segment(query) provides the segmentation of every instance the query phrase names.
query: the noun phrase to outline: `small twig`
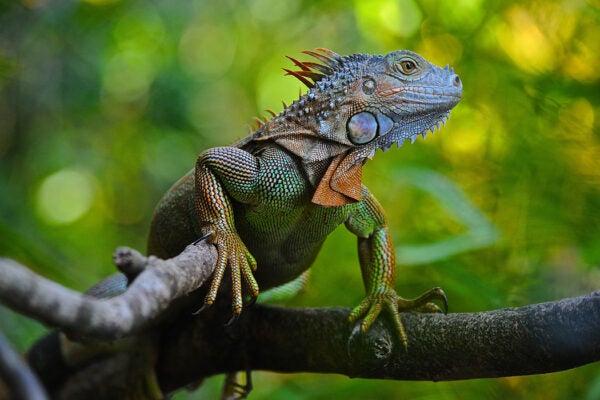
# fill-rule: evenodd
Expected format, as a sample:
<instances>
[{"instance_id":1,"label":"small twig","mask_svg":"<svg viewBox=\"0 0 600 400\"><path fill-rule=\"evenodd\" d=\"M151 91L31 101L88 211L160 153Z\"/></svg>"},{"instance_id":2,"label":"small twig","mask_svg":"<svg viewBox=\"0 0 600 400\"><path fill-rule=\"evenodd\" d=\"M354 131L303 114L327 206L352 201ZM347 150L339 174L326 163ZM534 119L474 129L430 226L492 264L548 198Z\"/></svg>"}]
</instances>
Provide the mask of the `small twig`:
<instances>
[{"instance_id":1,"label":"small twig","mask_svg":"<svg viewBox=\"0 0 600 400\"><path fill-rule=\"evenodd\" d=\"M145 270L148 265L148 259L140 253L127 247L119 247L113 255L113 262L118 269L127 277L129 281L133 281L137 276Z\"/></svg>"},{"instance_id":2,"label":"small twig","mask_svg":"<svg viewBox=\"0 0 600 400\"><path fill-rule=\"evenodd\" d=\"M0 259L0 300L16 311L51 326L57 327L74 334L99 339L116 339L132 334L147 326L176 299L197 289L213 272L216 259L216 252L213 246L203 242L188 246L179 256L166 260L162 260L155 257L146 258L131 250L121 249L118 253L119 265L132 275L138 275L123 294L107 299L99 299L76 292L40 276L25 267L10 259Z\"/></svg>"},{"instance_id":3,"label":"small twig","mask_svg":"<svg viewBox=\"0 0 600 400\"><path fill-rule=\"evenodd\" d=\"M0 331L0 378L4 381L15 400L46 400L48 397L43 387L36 376L22 358L10 344Z\"/></svg>"}]
</instances>

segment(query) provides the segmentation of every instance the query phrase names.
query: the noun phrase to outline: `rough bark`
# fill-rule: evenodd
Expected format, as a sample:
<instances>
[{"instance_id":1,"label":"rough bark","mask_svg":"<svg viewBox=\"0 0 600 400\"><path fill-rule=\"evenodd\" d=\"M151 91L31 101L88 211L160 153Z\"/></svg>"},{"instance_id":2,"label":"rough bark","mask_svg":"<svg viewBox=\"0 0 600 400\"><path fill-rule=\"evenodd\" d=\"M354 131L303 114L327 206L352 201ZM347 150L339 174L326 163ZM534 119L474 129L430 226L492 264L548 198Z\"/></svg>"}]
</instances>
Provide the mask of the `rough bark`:
<instances>
[{"instance_id":1,"label":"rough bark","mask_svg":"<svg viewBox=\"0 0 600 400\"><path fill-rule=\"evenodd\" d=\"M87 295L79 293L42 277L12 260L0 258L0 301L16 311L29 316L52 327L57 327L78 336L108 340L118 339L140 331L157 319L175 300L190 293L199 288L212 273L216 259L216 249L203 241L187 247L179 256L166 260L162 260L152 256L147 258L130 249L122 248L117 250L114 257L116 265L134 280L123 294L124 288L119 287L127 282L117 277L103 282L90 290Z\"/></svg>"},{"instance_id":2,"label":"rough bark","mask_svg":"<svg viewBox=\"0 0 600 400\"><path fill-rule=\"evenodd\" d=\"M2 333L0 333L0 378L3 378L5 385L0 379L0 398L7 397L10 392L14 400L48 400L47 394L37 377L18 353L8 342Z\"/></svg>"},{"instance_id":3,"label":"rough bark","mask_svg":"<svg viewBox=\"0 0 600 400\"><path fill-rule=\"evenodd\" d=\"M163 347L157 371L162 387L171 390L201 377L245 368L283 372L312 372L344 374L352 377L405 380L427 380L438 381L546 373L571 368L600 360L600 291L583 296L518 308L510 308L481 313L429 314L405 313L403 317L410 345L406 350L396 339L391 326L386 319L378 319L373 327L365 334L347 324L348 308L294 309L258 305L247 312L233 332L229 332L216 321L196 320L181 321L179 329L171 331ZM239 336L237 341L228 338Z\"/></svg>"},{"instance_id":4,"label":"rough bark","mask_svg":"<svg viewBox=\"0 0 600 400\"><path fill-rule=\"evenodd\" d=\"M121 251L117 264L136 278L125 292L111 299L96 299L73 292L38 276L11 261L0 260L0 298L10 306L43 322L69 331L72 336L102 339L94 342L84 341L83 347L96 348L83 361L63 360L61 351L64 341L58 334L49 336L30 351L29 360L53 396L66 399L90 396L97 398L124 397L132 376L158 385L166 394L212 375L248 369L284 372L309 372L342 374L353 377L410 380L449 380L543 373L571 368L600 360L600 292L560 301L479 313L442 315L406 313L402 315L409 341L408 349L399 344L386 318L380 318L366 334L347 323L348 308L296 309L258 305L246 308L237 322L230 326L224 326L231 316L227 296L197 316L191 315L199 300L194 296L186 296L211 275L215 249L203 243L189 247L182 255L166 261L142 257L128 251ZM92 290L92 295L113 295L125 289L122 278ZM106 341L124 336L130 337L116 342ZM150 365L149 371L131 371ZM182 295L186 301L173 301Z\"/></svg>"}]
</instances>

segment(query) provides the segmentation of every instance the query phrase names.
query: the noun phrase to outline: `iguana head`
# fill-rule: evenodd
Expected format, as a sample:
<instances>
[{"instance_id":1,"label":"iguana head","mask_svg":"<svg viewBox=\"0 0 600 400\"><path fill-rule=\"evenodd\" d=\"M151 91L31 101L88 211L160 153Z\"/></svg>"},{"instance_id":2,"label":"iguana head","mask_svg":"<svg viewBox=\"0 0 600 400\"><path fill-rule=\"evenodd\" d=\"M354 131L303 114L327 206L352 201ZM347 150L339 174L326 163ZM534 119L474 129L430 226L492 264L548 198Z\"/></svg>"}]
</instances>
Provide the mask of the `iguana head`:
<instances>
[{"instance_id":1,"label":"iguana head","mask_svg":"<svg viewBox=\"0 0 600 400\"><path fill-rule=\"evenodd\" d=\"M256 141L273 140L301 158L306 174L316 187L312 202L326 206L339 206L360 200L362 166L367 159L372 157L377 149L388 150L394 142L399 146L406 140L414 141L420 133L424 137L428 131L433 131L445 123L450 111L460 100L462 93L462 84L460 79L449 66L441 68L430 63L414 52L403 50L392 52L384 56L376 56L361 54L342 56L325 49L303 52L318 59L321 63L303 62L289 57L300 70L294 71L285 69L287 73L296 77L311 89L260 129Z\"/></svg>"}]
</instances>

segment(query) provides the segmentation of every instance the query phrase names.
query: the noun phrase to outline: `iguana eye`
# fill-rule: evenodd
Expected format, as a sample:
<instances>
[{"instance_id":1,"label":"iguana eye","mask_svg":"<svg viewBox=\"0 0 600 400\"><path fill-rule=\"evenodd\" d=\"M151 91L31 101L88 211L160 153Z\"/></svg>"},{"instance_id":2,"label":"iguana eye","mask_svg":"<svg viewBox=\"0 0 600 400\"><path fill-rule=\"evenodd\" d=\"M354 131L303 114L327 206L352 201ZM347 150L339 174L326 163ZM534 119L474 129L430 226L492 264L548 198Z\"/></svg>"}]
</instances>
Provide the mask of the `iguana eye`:
<instances>
[{"instance_id":1,"label":"iguana eye","mask_svg":"<svg viewBox=\"0 0 600 400\"><path fill-rule=\"evenodd\" d=\"M364 82L363 81L362 89L363 93L368 94L366 95L371 95L374 91L376 87L376 84L374 80L370 79L369 79Z\"/></svg>"},{"instance_id":2,"label":"iguana eye","mask_svg":"<svg viewBox=\"0 0 600 400\"><path fill-rule=\"evenodd\" d=\"M417 67L415 62L409 59L405 59L399 62L402 72L408 75L412 74L413 73L417 70Z\"/></svg>"},{"instance_id":3,"label":"iguana eye","mask_svg":"<svg viewBox=\"0 0 600 400\"><path fill-rule=\"evenodd\" d=\"M347 135L349 140L354 144L364 144L369 142L377 136L378 124L374 115L368 112L361 112L352 116L347 123Z\"/></svg>"}]
</instances>

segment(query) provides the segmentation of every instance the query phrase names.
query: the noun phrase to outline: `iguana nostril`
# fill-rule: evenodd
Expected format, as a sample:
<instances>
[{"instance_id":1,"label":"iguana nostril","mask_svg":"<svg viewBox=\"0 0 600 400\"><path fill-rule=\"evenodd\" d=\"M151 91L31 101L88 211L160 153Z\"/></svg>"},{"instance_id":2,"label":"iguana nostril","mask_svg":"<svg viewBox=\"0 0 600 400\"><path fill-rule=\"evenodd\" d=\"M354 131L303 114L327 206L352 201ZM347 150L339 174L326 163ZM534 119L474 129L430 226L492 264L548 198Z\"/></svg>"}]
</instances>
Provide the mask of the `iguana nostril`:
<instances>
[{"instance_id":1,"label":"iguana nostril","mask_svg":"<svg viewBox=\"0 0 600 400\"><path fill-rule=\"evenodd\" d=\"M461 81L459 76L457 75L455 75L455 77L453 81L454 86L459 86L461 85Z\"/></svg>"}]
</instances>

